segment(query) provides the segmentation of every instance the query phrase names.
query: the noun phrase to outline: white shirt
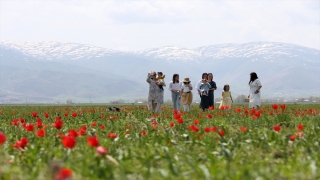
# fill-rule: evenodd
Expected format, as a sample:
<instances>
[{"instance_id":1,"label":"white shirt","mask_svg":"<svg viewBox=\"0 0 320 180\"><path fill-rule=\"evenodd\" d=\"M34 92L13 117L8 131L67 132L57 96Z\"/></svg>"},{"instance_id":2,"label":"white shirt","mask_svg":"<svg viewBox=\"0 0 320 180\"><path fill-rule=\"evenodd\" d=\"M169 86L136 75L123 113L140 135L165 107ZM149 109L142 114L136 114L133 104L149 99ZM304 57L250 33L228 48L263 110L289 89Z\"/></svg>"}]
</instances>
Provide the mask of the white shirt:
<instances>
[{"instance_id":1,"label":"white shirt","mask_svg":"<svg viewBox=\"0 0 320 180\"><path fill-rule=\"evenodd\" d=\"M200 90L200 86L202 82L202 80L200 80L196 85L196 89L199 90Z\"/></svg>"},{"instance_id":2,"label":"white shirt","mask_svg":"<svg viewBox=\"0 0 320 180\"><path fill-rule=\"evenodd\" d=\"M183 89L183 92L190 92L191 91L189 85L191 86L192 88L192 84L188 84L188 85L184 84L183 84L181 88L182 91Z\"/></svg>"},{"instance_id":3,"label":"white shirt","mask_svg":"<svg viewBox=\"0 0 320 180\"><path fill-rule=\"evenodd\" d=\"M177 83L173 83L172 80L169 85L169 89L170 91L175 90L179 91L180 89L181 91L182 82Z\"/></svg>"}]
</instances>

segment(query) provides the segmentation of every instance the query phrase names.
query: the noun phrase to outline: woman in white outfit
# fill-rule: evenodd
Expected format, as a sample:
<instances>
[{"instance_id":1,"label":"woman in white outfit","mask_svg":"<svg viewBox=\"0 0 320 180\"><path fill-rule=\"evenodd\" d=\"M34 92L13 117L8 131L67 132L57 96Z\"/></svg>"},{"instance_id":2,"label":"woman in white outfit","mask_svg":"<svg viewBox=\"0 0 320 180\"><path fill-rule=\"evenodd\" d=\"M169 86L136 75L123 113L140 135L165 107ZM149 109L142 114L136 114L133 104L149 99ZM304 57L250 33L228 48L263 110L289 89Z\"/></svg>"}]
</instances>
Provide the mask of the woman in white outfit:
<instances>
[{"instance_id":1,"label":"woman in white outfit","mask_svg":"<svg viewBox=\"0 0 320 180\"><path fill-rule=\"evenodd\" d=\"M251 72L253 73L250 73L250 82L249 80L250 92L248 98L250 99L249 102L249 108L253 108L260 109L261 105L261 94L260 90L262 87L261 83L256 73L255 72Z\"/></svg>"},{"instance_id":2,"label":"woman in white outfit","mask_svg":"<svg viewBox=\"0 0 320 180\"><path fill-rule=\"evenodd\" d=\"M178 74L174 74L172 80L169 85L169 90L171 91L171 95L173 104L173 109L176 110L180 111L180 99L179 97L182 84L183 83L179 82L179 76Z\"/></svg>"}]
</instances>

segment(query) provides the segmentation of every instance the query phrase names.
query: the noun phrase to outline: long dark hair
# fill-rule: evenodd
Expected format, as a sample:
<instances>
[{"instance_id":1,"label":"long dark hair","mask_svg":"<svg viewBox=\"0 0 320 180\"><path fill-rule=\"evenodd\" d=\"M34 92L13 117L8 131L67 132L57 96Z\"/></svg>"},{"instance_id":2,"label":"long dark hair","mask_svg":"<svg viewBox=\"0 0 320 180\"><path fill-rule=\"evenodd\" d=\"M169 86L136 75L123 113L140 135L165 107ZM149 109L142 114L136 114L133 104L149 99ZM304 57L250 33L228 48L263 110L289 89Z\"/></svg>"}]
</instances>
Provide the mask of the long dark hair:
<instances>
[{"instance_id":1,"label":"long dark hair","mask_svg":"<svg viewBox=\"0 0 320 180\"><path fill-rule=\"evenodd\" d=\"M207 76L207 80L208 78L208 73L203 73L202 76L202 80L206 74Z\"/></svg>"},{"instance_id":2,"label":"long dark hair","mask_svg":"<svg viewBox=\"0 0 320 180\"><path fill-rule=\"evenodd\" d=\"M250 83L256 80L257 78L258 80L258 77L256 73L255 72L251 72L250 75L250 79L249 84L250 86Z\"/></svg>"},{"instance_id":3,"label":"long dark hair","mask_svg":"<svg viewBox=\"0 0 320 180\"><path fill-rule=\"evenodd\" d=\"M178 75L179 77L179 74L174 74L172 80L173 83L176 83L175 79ZM179 83L179 79L178 82L177 83Z\"/></svg>"},{"instance_id":4,"label":"long dark hair","mask_svg":"<svg viewBox=\"0 0 320 180\"><path fill-rule=\"evenodd\" d=\"M209 80L209 74L210 75L214 76L211 74L213 73L207 73L207 77L208 77L207 79ZM211 81L213 81L213 77L212 77Z\"/></svg>"}]
</instances>

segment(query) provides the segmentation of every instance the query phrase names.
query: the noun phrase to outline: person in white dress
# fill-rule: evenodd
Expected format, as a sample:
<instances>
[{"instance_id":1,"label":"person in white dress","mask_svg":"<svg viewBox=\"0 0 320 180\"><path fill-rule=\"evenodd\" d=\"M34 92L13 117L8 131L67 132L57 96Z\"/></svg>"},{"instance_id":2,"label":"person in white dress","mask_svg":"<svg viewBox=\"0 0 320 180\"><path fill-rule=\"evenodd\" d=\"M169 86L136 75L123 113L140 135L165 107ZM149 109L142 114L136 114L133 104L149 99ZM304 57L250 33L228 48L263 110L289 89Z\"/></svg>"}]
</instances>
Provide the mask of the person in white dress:
<instances>
[{"instance_id":1,"label":"person in white dress","mask_svg":"<svg viewBox=\"0 0 320 180\"><path fill-rule=\"evenodd\" d=\"M250 80L249 82L250 90L248 98L249 98L249 108L253 108L260 109L261 105L261 91L262 85L256 73L255 72L251 72L253 73L250 73Z\"/></svg>"}]
</instances>

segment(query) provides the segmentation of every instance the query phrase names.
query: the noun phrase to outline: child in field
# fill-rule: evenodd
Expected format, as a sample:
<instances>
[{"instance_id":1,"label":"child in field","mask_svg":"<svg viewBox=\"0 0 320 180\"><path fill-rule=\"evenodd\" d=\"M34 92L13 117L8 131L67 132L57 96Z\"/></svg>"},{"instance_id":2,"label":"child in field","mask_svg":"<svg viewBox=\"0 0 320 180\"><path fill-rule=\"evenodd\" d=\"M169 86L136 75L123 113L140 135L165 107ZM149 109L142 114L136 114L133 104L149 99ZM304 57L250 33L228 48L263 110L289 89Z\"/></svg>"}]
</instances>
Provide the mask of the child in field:
<instances>
[{"instance_id":1,"label":"child in field","mask_svg":"<svg viewBox=\"0 0 320 180\"><path fill-rule=\"evenodd\" d=\"M181 98L181 104L185 105L184 106L184 110L185 112L189 112L190 110L190 106L192 102L193 96L191 91L193 88L191 84L189 83L191 82L187 76L185 79L184 77L183 85L181 86L180 97L178 98Z\"/></svg>"},{"instance_id":2,"label":"child in field","mask_svg":"<svg viewBox=\"0 0 320 180\"><path fill-rule=\"evenodd\" d=\"M158 82L155 83L158 84L160 89L163 90L164 90L163 87L165 75L164 76L162 72L158 72L158 76L154 79Z\"/></svg>"},{"instance_id":3,"label":"child in field","mask_svg":"<svg viewBox=\"0 0 320 180\"><path fill-rule=\"evenodd\" d=\"M208 96L209 94L209 90L211 87L212 86L208 83L207 79L202 79L202 84L201 82L200 88L201 96Z\"/></svg>"},{"instance_id":4,"label":"child in field","mask_svg":"<svg viewBox=\"0 0 320 180\"><path fill-rule=\"evenodd\" d=\"M225 84L223 89L224 91L222 93L221 102L219 108L220 109L223 105L225 110L226 108L226 106L228 110L229 109L231 108L231 103L233 103L233 101L230 90L230 86L227 84Z\"/></svg>"}]
</instances>

